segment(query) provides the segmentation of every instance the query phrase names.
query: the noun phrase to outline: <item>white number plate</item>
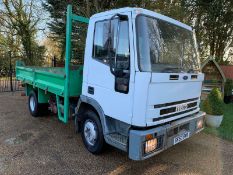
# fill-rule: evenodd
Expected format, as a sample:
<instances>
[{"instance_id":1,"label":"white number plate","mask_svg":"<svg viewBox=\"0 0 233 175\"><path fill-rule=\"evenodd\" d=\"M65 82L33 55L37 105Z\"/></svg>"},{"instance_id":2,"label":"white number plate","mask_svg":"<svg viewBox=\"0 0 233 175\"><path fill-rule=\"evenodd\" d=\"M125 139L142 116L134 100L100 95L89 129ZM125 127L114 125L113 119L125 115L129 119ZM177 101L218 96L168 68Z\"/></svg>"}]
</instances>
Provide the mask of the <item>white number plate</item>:
<instances>
[{"instance_id":1,"label":"white number plate","mask_svg":"<svg viewBox=\"0 0 233 175\"><path fill-rule=\"evenodd\" d=\"M184 133L183 133L180 135L174 138L174 145L188 138L189 138L190 134L190 132L186 132Z\"/></svg>"}]
</instances>

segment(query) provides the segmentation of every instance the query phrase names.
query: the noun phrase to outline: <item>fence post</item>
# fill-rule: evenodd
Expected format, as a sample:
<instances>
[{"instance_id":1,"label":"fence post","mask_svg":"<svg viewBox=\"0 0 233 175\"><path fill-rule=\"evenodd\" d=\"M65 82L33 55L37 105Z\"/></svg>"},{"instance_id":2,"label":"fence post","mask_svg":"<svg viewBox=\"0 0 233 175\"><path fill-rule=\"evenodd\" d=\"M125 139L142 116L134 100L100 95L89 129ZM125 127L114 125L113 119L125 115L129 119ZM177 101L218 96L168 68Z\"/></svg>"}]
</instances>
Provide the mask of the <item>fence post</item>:
<instances>
[{"instance_id":1,"label":"fence post","mask_svg":"<svg viewBox=\"0 0 233 175\"><path fill-rule=\"evenodd\" d=\"M10 65L10 86L11 92L13 92L13 88L12 75L12 63L11 56L12 58L11 53L11 51L9 51L9 55Z\"/></svg>"},{"instance_id":2,"label":"fence post","mask_svg":"<svg viewBox=\"0 0 233 175\"><path fill-rule=\"evenodd\" d=\"M55 55L52 59L52 67L56 67L57 60Z\"/></svg>"}]
</instances>

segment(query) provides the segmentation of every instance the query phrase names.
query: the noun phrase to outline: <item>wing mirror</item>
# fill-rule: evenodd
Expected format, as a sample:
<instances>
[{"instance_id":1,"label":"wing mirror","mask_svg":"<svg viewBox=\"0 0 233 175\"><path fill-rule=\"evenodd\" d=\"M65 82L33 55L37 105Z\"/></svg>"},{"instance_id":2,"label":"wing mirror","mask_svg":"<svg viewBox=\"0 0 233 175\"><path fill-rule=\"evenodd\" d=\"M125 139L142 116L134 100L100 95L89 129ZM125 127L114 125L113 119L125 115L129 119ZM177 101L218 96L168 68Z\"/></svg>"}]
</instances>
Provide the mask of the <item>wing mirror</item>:
<instances>
[{"instance_id":1,"label":"wing mirror","mask_svg":"<svg viewBox=\"0 0 233 175\"><path fill-rule=\"evenodd\" d=\"M127 21L129 16L120 14L114 14L109 20L109 24L108 41L108 54L110 66L110 70L113 75L117 77L122 77L126 71L126 70L123 69L122 66L119 66L120 64L117 58L117 51L119 38L120 22L123 21ZM115 25L112 29L112 24L113 20L115 20L116 26ZM115 35L116 39L114 37ZM115 48L114 46L115 43Z\"/></svg>"}]
</instances>

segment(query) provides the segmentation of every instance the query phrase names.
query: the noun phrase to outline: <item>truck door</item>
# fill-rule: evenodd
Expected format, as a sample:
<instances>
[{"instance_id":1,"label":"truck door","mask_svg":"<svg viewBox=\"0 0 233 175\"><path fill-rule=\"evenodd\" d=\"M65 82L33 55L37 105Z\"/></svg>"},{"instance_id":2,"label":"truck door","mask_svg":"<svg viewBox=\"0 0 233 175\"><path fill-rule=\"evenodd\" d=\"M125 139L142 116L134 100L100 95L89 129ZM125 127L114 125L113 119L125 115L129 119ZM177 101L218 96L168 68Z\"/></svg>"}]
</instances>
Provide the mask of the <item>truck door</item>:
<instances>
[{"instance_id":1,"label":"truck door","mask_svg":"<svg viewBox=\"0 0 233 175\"><path fill-rule=\"evenodd\" d=\"M118 17L111 19L111 25L109 20L112 16L108 16L102 19L97 18L94 22L92 29L93 29L92 53L91 58L88 62L88 82L86 87L88 96L96 100L100 105L107 116L117 119L124 122L131 123L132 111L134 74L133 57L134 56L132 50L133 50L132 33L131 12L123 13L123 14L128 16L127 19L119 19ZM121 69L121 75L119 76L114 75L110 70L110 63L115 62L118 68ZM110 38L112 45L109 49L109 42ZM112 37L108 37L110 32ZM111 27L111 30L108 29Z\"/></svg>"}]
</instances>

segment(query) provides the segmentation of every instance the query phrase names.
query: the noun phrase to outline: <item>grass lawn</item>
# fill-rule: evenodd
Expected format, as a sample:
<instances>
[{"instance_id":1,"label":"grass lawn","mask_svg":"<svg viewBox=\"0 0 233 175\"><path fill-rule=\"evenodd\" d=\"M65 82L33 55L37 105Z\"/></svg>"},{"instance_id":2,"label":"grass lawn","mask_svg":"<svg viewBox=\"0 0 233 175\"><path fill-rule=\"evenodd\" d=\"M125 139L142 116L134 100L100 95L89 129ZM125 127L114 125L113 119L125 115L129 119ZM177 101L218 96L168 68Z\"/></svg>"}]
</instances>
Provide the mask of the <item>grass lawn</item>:
<instances>
[{"instance_id":1,"label":"grass lawn","mask_svg":"<svg viewBox=\"0 0 233 175\"><path fill-rule=\"evenodd\" d=\"M223 121L220 127L216 129L212 128L210 128L206 127L204 131L207 133L212 134L213 134L220 137L221 138L233 141L233 105L232 103L230 104L225 104L224 107L224 116Z\"/></svg>"}]
</instances>

